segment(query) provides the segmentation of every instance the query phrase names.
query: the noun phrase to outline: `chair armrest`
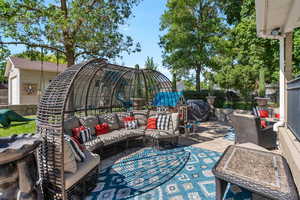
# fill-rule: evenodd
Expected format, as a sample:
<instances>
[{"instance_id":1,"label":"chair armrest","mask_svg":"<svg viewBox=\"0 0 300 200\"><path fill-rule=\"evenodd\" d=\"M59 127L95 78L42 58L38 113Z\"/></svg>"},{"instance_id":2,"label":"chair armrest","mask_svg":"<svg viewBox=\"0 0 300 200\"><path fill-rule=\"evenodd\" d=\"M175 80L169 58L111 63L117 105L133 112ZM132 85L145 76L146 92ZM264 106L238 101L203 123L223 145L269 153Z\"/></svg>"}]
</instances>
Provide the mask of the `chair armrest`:
<instances>
[{"instance_id":1,"label":"chair armrest","mask_svg":"<svg viewBox=\"0 0 300 200\"><path fill-rule=\"evenodd\" d=\"M275 132L273 130L273 126L271 125L267 126L266 128L262 128L260 131L263 133L270 133Z\"/></svg>"}]
</instances>

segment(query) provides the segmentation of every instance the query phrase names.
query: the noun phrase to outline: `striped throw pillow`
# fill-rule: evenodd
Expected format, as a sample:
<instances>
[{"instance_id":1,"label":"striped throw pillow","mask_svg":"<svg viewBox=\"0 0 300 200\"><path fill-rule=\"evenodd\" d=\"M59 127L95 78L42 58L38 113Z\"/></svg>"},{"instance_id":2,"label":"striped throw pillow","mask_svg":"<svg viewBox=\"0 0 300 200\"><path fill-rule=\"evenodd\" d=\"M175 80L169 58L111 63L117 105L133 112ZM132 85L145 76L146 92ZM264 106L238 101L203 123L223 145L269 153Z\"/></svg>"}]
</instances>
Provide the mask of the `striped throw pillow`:
<instances>
[{"instance_id":1,"label":"striped throw pillow","mask_svg":"<svg viewBox=\"0 0 300 200\"><path fill-rule=\"evenodd\" d=\"M167 130L169 129L169 125L171 117L169 114L159 114L157 120L157 129L163 130Z\"/></svg>"},{"instance_id":2,"label":"striped throw pillow","mask_svg":"<svg viewBox=\"0 0 300 200\"><path fill-rule=\"evenodd\" d=\"M84 143L89 141L92 140L92 132L91 128L87 128L85 129L80 131L79 137L80 143L84 144Z\"/></svg>"},{"instance_id":3,"label":"striped throw pillow","mask_svg":"<svg viewBox=\"0 0 300 200\"><path fill-rule=\"evenodd\" d=\"M84 153L80 148L76 142L74 141L72 137L68 136L65 135L65 142L69 143L69 147L70 146L73 153L75 157L75 160L79 162L83 162L86 157Z\"/></svg>"},{"instance_id":4,"label":"striped throw pillow","mask_svg":"<svg viewBox=\"0 0 300 200\"><path fill-rule=\"evenodd\" d=\"M137 129L138 127L138 122L135 118L135 120L127 121L124 122L126 130L127 129Z\"/></svg>"}]
</instances>

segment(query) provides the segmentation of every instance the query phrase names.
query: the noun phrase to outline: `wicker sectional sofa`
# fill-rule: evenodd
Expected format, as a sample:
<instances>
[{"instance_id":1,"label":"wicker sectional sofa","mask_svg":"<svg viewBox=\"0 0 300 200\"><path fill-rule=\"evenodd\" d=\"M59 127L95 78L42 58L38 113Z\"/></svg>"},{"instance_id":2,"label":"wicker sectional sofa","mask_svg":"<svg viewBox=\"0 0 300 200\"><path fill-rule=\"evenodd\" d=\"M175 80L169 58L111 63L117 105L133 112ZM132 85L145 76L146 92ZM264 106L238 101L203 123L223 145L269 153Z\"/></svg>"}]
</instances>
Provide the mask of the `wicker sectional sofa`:
<instances>
[{"instance_id":1,"label":"wicker sectional sofa","mask_svg":"<svg viewBox=\"0 0 300 200\"><path fill-rule=\"evenodd\" d=\"M85 148L84 153L86 157L85 161L77 164L77 171L74 173L65 172L65 185L69 198L72 198L73 190L76 190L76 186L82 187L84 185L90 185L85 183L90 180L85 177L92 177L96 175L100 161L100 155L93 153L94 152L101 154L103 147L124 141L125 141L128 146L128 141L134 138L142 137L145 145L145 139L148 138L151 140L153 145L159 147L159 139L169 139L178 138L179 131L178 126L179 120L178 113L168 113L172 116L170 120L169 130L147 129L147 124L148 118L158 116L159 112L144 110L132 111L134 116L137 120L139 125L138 129L125 129L123 118L129 114L124 112L114 113L107 113L95 116L88 116L80 118L76 117L72 117L64 121L64 130L66 135L72 135L72 129L82 125L91 129L93 134L95 131L95 125L105 122L109 124L110 132L99 136L95 136L90 140L84 143ZM177 141L172 140L172 143Z\"/></svg>"},{"instance_id":2,"label":"wicker sectional sofa","mask_svg":"<svg viewBox=\"0 0 300 200\"><path fill-rule=\"evenodd\" d=\"M178 128L177 122L174 123L172 122L169 130L161 130L155 129L147 130L146 127L148 118L159 114L158 112L152 111L142 110L137 111L133 111L133 115L138 121L139 127L136 129L131 129L129 130L125 129L122 119L125 116L129 114L124 112L118 113L108 113L96 116L89 116L81 118L74 117L70 119L65 121L65 125L64 127L67 134L71 134L71 129L79 126L83 125L90 128L94 131L95 125L100 123L107 122L111 128L110 132L106 134L100 135L85 143L84 145L87 150L91 151L116 143L134 138L143 136L148 137L154 140L154 144L157 144L158 140L168 138L173 138L177 137L179 133Z\"/></svg>"}]
</instances>

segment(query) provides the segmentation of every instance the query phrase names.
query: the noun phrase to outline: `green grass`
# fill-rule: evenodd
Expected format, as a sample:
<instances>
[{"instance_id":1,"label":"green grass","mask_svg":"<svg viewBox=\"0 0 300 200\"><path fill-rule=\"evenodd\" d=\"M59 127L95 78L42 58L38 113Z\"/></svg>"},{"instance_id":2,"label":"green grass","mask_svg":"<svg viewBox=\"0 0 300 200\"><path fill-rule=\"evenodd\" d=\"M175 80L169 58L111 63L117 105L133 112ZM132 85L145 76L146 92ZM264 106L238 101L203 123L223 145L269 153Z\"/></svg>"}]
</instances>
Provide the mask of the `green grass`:
<instances>
[{"instance_id":1,"label":"green grass","mask_svg":"<svg viewBox=\"0 0 300 200\"><path fill-rule=\"evenodd\" d=\"M12 122L10 127L8 128L3 128L0 124L0 137L4 137L9 136L15 134L33 133L35 133L36 129L36 125L35 121L30 121L28 122ZM26 118L30 118L34 119L37 117L35 116L25 116Z\"/></svg>"}]
</instances>

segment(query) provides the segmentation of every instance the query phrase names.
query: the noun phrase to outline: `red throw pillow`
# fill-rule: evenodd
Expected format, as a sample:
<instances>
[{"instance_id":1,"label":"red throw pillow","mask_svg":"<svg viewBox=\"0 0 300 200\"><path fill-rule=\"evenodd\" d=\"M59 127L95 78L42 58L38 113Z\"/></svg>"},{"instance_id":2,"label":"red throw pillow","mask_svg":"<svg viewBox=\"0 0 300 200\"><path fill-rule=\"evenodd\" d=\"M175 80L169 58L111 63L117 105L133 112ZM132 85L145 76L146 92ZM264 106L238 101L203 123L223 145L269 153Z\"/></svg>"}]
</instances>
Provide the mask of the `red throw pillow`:
<instances>
[{"instance_id":1,"label":"red throw pillow","mask_svg":"<svg viewBox=\"0 0 300 200\"><path fill-rule=\"evenodd\" d=\"M280 119L280 114L275 114L275 118Z\"/></svg>"},{"instance_id":2,"label":"red throw pillow","mask_svg":"<svg viewBox=\"0 0 300 200\"><path fill-rule=\"evenodd\" d=\"M261 118L268 118L269 116L269 114L267 110L259 110L260 119Z\"/></svg>"},{"instance_id":3,"label":"red throw pillow","mask_svg":"<svg viewBox=\"0 0 300 200\"><path fill-rule=\"evenodd\" d=\"M129 116L128 117L124 117L123 120L125 122L134 121L135 119L135 117Z\"/></svg>"},{"instance_id":4,"label":"red throw pillow","mask_svg":"<svg viewBox=\"0 0 300 200\"><path fill-rule=\"evenodd\" d=\"M72 131L72 135L77 138L80 138L80 131L87 129L83 126L79 126L81 127L73 128Z\"/></svg>"},{"instance_id":5,"label":"red throw pillow","mask_svg":"<svg viewBox=\"0 0 300 200\"><path fill-rule=\"evenodd\" d=\"M85 150L85 146L80 143L78 138L73 136L70 138L78 145L81 150Z\"/></svg>"},{"instance_id":6,"label":"red throw pillow","mask_svg":"<svg viewBox=\"0 0 300 200\"><path fill-rule=\"evenodd\" d=\"M149 118L147 124L147 129L157 129L157 118Z\"/></svg>"},{"instance_id":7,"label":"red throw pillow","mask_svg":"<svg viewBox=\"0 0 300 200\"><path fill-rule=\"evenodd\" d=\"M95 129L96 133L97 136L108 133L109 131L109 127L108 123L104 123L96 125Z\"/></svg>"},{"instance_id":8,"label":"red throw pillow","mask_svg":"<svg viewBox=\"0 0 300 200\"><path fill-rule=\"evenodd\" d=\"M261 126L262 128L266 128L267 126L267 124L265 120L261 120Z\"/></svg>"}]
</instances>

